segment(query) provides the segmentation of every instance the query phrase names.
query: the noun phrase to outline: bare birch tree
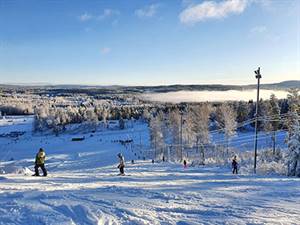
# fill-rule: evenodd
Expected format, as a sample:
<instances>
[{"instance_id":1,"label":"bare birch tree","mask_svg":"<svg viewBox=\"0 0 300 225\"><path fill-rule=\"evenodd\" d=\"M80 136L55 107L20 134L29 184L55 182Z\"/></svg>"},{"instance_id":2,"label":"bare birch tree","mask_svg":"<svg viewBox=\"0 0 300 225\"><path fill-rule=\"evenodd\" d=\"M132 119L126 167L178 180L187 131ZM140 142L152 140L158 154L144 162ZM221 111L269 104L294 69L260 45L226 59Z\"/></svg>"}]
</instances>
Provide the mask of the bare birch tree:
<instances>
[{"instance_id":1,"label":"bare birch tree","mask_svg":"<svg viewBox=\"0 0 300 225\"><path fill-rule=\"evenodd\" d=\"M197 150L200 154L200 164L204 164L205 162L205 145L207 145L210 141L209 126L209 122L210 114L212 110L211 106L207 103L204 104L190 107L188 111L188 115L189 119L187 121L192 132L192 136L196 143Z\"/></svg>"},{"instance_id":2,"label":"bare birch tree","mask_svg":"<svg viewBox=\"0 0 300 225\"><path fill-rule=\"evenodd\" d=\"M219 108L219 115L218 124L219 128L223 129L224 133L225 140L226 146L226 151L228 156L229 146L229 142L231 138L235 135L236 135L237 124L236 119L236 113L233 108L232 106L231 106L227 103L223 103Z\"/></svg>"}]
</instances>

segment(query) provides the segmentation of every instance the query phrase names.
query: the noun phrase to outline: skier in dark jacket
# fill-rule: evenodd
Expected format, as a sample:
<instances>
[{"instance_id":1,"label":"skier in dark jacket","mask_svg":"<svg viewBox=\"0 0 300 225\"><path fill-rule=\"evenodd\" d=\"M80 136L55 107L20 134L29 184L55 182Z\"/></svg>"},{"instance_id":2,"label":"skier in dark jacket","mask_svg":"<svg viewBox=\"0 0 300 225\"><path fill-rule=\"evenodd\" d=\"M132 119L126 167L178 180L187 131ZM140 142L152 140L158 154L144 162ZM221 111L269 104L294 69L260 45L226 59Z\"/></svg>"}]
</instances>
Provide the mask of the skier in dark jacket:
<instances>
[{"instance_id":1,"label":"skier in dark jacket","mask_svg":"<svg viewBox=\"0 0 300 225\"><path fill-rule=\"evenodd\" d=\"M185 159L183 162L184 169L188 168L187 167L187 161Z\"/></svg>"},{"instance_id":2,"label":"skier in dark jacket","mask_svg":"<svg viewBox=\"0 0 300 225\"><path fill-rule=\"evenodd\" d=\"M45 167L45 159L46 155L44 150L41 148L40 148L38 153L36 154L35 163L35 174L32 176L39 176L39 168L41 168L43 172L43 176L47 176L47 171Z\"/></svg>"},{"instance_id":3,"label":"skier in dark jacket","mask_svg":"<svg viewBox=\"0 0 300 225\"><path fill-rule=\"evenodd\" d=\"M234 174L238 174L238 167L237 158L235 155L232 161L232 170L233 168L232 173Z\"/></svg>"},{"instance_id":4,"label":"skier in dark jacket","mask_svg":"<svg viewBox=\"0 0 300 225\"><path fill-rule=\"evenodd\" d=\"M125 164L125 160L122 154L120 152L118 155L119 159L119 163L118 167L120 171L120 174L118 175L123 175L121 176L125 175L124 170Z\"/></svg>"}]
</instances>

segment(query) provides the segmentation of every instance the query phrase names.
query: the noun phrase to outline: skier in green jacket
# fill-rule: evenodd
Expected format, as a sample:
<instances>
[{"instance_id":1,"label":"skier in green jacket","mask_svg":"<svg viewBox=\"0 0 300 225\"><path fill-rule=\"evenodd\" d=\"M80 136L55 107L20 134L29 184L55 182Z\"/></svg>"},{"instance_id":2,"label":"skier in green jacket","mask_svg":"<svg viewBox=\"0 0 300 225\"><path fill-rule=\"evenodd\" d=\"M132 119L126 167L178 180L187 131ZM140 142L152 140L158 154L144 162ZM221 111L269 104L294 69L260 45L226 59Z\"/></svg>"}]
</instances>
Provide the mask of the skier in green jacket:
<instances>
[{"instance_id":1,"label":"skier in green jacket","mask_svg":"<svg viewBox=\"0 0 300 225\"><path fill-rule=\"evenodd\" d=\"M45 159L46 155L44 150L41 148L40 148L38 153L36 154L35 163L35 174L32 176L39 176L39 168L41 168L43 172L43 176L47 176L47 171L45 167Z\"/></svg>"}]
</instances>

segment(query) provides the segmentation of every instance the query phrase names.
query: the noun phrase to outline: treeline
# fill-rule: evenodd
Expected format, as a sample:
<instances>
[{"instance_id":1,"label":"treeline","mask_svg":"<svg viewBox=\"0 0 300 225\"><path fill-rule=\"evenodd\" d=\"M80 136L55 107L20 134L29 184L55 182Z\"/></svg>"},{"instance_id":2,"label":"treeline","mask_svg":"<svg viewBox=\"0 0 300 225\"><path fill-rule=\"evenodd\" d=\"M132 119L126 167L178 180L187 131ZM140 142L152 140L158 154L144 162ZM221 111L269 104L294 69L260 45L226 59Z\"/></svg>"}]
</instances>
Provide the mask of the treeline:
<instances>
[{"instance_id":1,"label":"treeline","mask_svg":"<svg viewBox=\"0 0 300 225\"><path fill-rule=\"evenodd\" d=\"M7 115L31 115L34 113L33 106L34 104L27 99L19 98L19 96L16 96L12 94L10 95L5 95L0 93L0 115L4 116Z\"/></svg>"},{"instance_id":2,"label":"treeline","mask_svg":"<svg viewBox=\"0 0 300 225\"><path fill-rule=\"evenodd\" d=\"M66 126L70 124L78 124L83 123L88 126L92 129L96 129L100 122L106 127L108 120L119 120L123 124L122 120L129 119L139 119L142 114L142 108L134 106L112 106L105 104L107 105L99 105L91 107L81 106L70 106L64 107L46 106L35 108L34 131L38 131L53 130L54 133L57 134L66 130ZM123 126L121 124L121 129Z\"/></svg>"},{"instance_id":3,"label":"treeline","mask_svg":"<svg viewBox=\"0 0 300 225\"><path fill-rule=\"evenodd\" d=\"M151 145L155 152L155 158L160 159L164 157L166 146L173 146L177 149L175 158L182 160L182 146L195 146L199 153L200 163L204 163L205 159L204 152L206 147L208 147L212 142L211 138L212 134L223 133L225 141L223 142L228 154L228 144L231 138L235 135L238 130L253 129L256 117L255 113L256 103L252 102L241 102L208 103L194 104L186 104L176 105L171 108L164 108L148 113L144 113L144 118L149 121ZM271 95L269 100L260 100L257 118L258 124L258 129L269 133L272 138L273 144L273 154L275 154L275 139L277 130L287 130L291 136L293 126L295 119L295 114L300 115L300 105L299 90L291 90L286 100L278 100L275 95Z\"/></svg>"},{"instance_id":4,"label":"treeline","mask_svg":"<svg viewBox=\"0 0 300 225\"><path fill-rule=\"evenodd\" d=\"M0 115L4 116L7 115L32 115L34 111L33 112L33 108L29 105L12 106L4 105L6 106L0 106Z\"/></svg>"}]
</instances>

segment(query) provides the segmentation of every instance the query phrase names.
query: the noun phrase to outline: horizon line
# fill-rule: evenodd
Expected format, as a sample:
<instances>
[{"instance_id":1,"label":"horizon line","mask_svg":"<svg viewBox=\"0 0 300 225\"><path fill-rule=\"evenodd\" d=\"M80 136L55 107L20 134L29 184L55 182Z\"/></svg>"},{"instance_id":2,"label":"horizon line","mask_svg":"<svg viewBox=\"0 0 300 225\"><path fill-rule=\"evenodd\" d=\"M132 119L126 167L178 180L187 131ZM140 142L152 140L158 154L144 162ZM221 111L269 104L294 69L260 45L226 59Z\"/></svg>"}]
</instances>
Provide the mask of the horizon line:
<instances>
[{"instance_id":1,"label":"horizon line","mask_svg":"<svg viewBox=\"0 0 300 225\"><path fill-rule=\"evenodd\" d=\"M214 82L209 83L203 82L205 83L176 83L162 84L164 83L158 84L144 84L146 85L138 84L98 84L70 83L57 83L37 82L22 82L18 83L12 82L13 83L7 82L9 83L0 83L0 86L52 86L78 86L99 87L110 87L114 86L123 87L134 87L141 86L145 87L166 86L186 86L207 85L213 85L234 86L239 86L256 85L256 83L232 83L234 84L226 83L217 83L219 82L213 83ZM276 84L289 81L300 81L300 79L298 80L285 80L262 83L260 84Z\"/></svg>"}]
</instances>

